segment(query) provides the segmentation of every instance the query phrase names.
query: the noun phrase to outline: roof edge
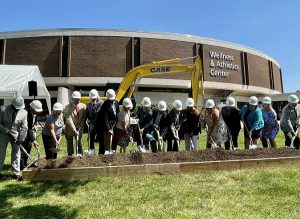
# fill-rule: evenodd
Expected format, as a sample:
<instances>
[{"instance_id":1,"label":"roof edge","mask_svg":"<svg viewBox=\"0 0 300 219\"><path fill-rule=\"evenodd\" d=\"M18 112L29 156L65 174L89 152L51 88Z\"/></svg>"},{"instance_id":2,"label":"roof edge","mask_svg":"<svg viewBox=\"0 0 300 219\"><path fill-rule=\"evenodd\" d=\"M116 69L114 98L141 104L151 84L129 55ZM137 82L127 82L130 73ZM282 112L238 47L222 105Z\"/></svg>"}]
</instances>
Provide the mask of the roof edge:
<instances>
[{"instance_id":1,"label":"roof edge","mask_svg":"<svg viewBox=\"0 0 300 219\"><path fill-rule=\"evenodd\" d=\"M258 50L242 45L220 40L185 34L168 33L160 32L137 31L131 30L111 29L103 28L56 28L52 29L40 29L24 30L16 31L0 32L0 39L9 39L20 38L35 37L58 36L66 36L64 35L73 36L99 36L134 37L151 38L171 40L189 42L204 44L228 48L236 50L239 50L256 55L266 59L270 60L276 64L280 68L279 63L275 59L264 53Z\"/></svg>"}]
</instances>

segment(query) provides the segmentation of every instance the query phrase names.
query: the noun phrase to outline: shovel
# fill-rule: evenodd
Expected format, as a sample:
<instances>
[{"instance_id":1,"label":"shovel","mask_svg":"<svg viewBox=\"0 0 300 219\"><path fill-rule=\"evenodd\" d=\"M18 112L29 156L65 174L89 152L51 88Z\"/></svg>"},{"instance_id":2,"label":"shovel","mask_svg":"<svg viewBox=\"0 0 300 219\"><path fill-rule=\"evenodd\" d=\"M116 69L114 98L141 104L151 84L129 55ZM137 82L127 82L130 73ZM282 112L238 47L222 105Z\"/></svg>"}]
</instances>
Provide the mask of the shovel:
<instances>
[{"instance_id":1,"label":"shovel","mask_svg":"<svg viewBox=\"0 0 300 219\"><path fill-rule=\"evenodd\" d=\"M290 132L286 135L291 139L291 143L289 147L288 145L287 148L294 149L294 142L296 138L296 135L297 136L299 132L299 128L297 128L295 135L295 136L292 136L291 132Z\"/></svg>"},{"instance_id":2,"label":"shovel","mask_svg":"<svg viewBox=\"0 0 300 219\"><path fill-rule=\"evenodd\" d=\"M253 141L251 136L249 134L250 142L249 149L257 149L258 147L258 145L253 144Z\"/></svg>"},{"instance_id":3,"label":"shovel","mask_svg":"<svg viewBox=\"0 0 300 219\"><path fill-rule=\"evenodd\" d=\"M247 126L244 121L242 121L243 125L247 132L249 137L250 141L249 149L258 149L258 145L254 145L253 142L252 138L247 127Z\"/></svg>"},{"instance_id":4,"label":"shovel","mask_svg":"<svg viewBox=\"0 0 300 219\"><path fill-rule=\"evenodd\" d=\"M161 152L165 152L165 148L163 139L160 135L160 138L158 142L159 142L159 151Z\"/></svg>"},{"instance_id":5,"label":"shovel","mask_svg":"<svg viewBox=\"0 0 300 219\"><path fill-rule=\"evenodd\" d=\"M145 145L144 144L142 135L143 135L141 132L141 130L139 124L137 124L138 126L138 128L140 139L141 144L138 148L139 152L144 153L146 153Z\"/></svg>"},{"instance_id":6,"label":"shovel","mask_svg":"<svg viewBox=\"0 0 300 219\"><path fill-rule=\"evenodd\" d=\"M220 147L216 144L212 138L211 136L210 139L212 144L212 148L215 149L219 149Z\"/></svg>"},{"instance_id":7,"label":"shovel","mask_svg":"<svg viewBox=\"0 0 300 219\"><path fill-rule=\"evenodd\" d=\"M35 163L38 162L36 161L40 159L40 153L38 149L37 148L38 152L38 157L36 159L32 159L32 158L28 153L24 147L20 144L20 146L19 144L20 148L28 158L30 160L30 164L25 167L27 168L31 166L35 166Z\"/></svg>"},{"instance_id":8,"label":"shovel","mask_svg":"<svg viewBox=\"0 0 300 219\"><path fill-rule=\"evenodd\" d=\"M163 137L161 136L159 131L157 127L154 128L154 133L155 137L154 137L158 142L158 152L164 152L164 144Z\"/></svg>"},{"instance_id":9,"label":"shovel","mask_svg":"<svg viewBox=\"0 0 300 219\"><path fill-rule=\"evenodd\" d=\"M190 138L191 150L195 150L195 146L192 140L192 137Z\"/></svg>"},{"instance_id":10,"label":"shovel","mask_svg":"<svg viewBox=\"0 0 300 219\"><path fill-rule=\"evenodd\" d=\"M138 147L138 150L142 153L146 153L145 146L143 142L143 138L141 133L140 136L141 145Z\"/></svg>"},{"instance_id":11,"label":"shovel","mask_svg":"<svg viewBox=\"0 0 300 219\"><path fill-rule=\"evenodd\" d=\"M41 157L39 148L36 148L38 156L36 156L38 157L34 159L31 163L26 166L26 168L33 166L37 167L36 166L38 165L35 164Z\"/></svg>"},{"instance_id":12,"label":"shovel","mask_svg":"<svg viewBox=\"0 0 300 219\"><path fill-rule=\"evenodd\" d=\"M82 157L82 155L78 153L79 143L79 135L76 135L75 141L76 143L76 149L75 154L74 154L71 156L78 157ZM77 131L80 132L80 129Z\"/></svg>"},{"instance_id":13,"label":"shovel","mask_svg":"<svg viewBox=\"0 0 300 219\"><path fill-rule=\"evenodd\" d=\"M87 141L88 143L88 149L84 151L84 157L93 157L95 156L95 152L91 150L90 145L90 131L89 127L90 127L87 121L86 125L87 123L88 131Z\"/></svg>"}]
</instances>

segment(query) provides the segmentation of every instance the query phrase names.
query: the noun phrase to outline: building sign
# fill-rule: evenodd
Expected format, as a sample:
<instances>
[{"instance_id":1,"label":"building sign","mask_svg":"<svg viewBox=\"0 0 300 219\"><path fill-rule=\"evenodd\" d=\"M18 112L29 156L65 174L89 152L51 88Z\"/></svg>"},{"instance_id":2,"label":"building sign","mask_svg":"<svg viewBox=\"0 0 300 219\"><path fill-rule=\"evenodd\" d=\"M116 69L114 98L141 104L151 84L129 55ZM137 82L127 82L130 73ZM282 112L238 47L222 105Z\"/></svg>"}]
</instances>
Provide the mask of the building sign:
<instances>
[{"instance_id":1,"label":"building sign","mask_svg":"<svg viewBox=\"0 0 300 219\"><path fill-rule=\"evenodd\" d=\"M239 65L235 63L235 59L234 56L227 54L223 52L209 51L210 62L209 67L210 65L210 71L209 75L212 77L221 78L228 78L231 72L234 71L238 71L240 70L240 66Z\"/></svg>"}]
</instances>

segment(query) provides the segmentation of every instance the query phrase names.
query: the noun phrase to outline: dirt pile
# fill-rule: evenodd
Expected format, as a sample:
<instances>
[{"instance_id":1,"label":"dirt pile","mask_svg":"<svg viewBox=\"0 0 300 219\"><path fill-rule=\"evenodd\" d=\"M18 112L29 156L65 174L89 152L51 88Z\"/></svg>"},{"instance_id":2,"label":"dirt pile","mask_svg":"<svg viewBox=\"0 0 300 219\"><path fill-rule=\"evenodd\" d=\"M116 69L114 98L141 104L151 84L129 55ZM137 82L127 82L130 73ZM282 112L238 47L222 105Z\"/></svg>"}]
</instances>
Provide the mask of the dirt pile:
<instances>
[{"instance_id":1,"label":"dirt pile","mask_svg":"<svg viewBox=\"0 0 300 219\"><path fill-rule=\"evenodd\" d=\"M46 160L43 158L39 160L36 164L38 169L72 168L75 167L88 167L113 166L143 164L171 163L188 162L214 161L221 160L230 160L249 159L266 158L287 157L291 157L300 156L300 151L292 149L281 148L279 149L266 149L248 150L226 151L222 149L212 150L186 151L175 152L155 153L149 153L143 154L138 152L130 154L120 154L104 156L103 155L90 158L66 157L60 159L54 160Z\"/></svg>"}]
</instances>

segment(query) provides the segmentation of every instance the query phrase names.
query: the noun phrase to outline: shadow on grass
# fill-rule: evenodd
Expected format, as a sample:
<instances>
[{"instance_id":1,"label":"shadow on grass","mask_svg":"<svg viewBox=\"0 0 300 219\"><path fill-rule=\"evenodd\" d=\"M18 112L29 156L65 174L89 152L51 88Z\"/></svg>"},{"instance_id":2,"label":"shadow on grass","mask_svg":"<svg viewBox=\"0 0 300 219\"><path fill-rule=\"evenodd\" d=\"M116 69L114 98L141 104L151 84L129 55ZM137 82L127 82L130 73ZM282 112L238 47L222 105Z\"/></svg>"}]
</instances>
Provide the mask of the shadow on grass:
<instances>
[{"instance_id":1,"label":"shadow on grass","mask_svg":"<svg viewBox=\"0 0 300 219\"><path fill-rule=\"evenodd\" d=\"M36 201L37 200L47 193L52 193L52 197L59 196L63 196L77 191L77 187L81 187L88 182L75 181L71 182L59 182L53 183L49 182L43 183L24 183L14 182L10 183L7 179L7 185L2 180L3 185L0 184L0 218L4 218L8 217L15 218L39 218L43 217L52 218L74 218L77 214L77 210L73 208L67 204L63 206L51 205L40 203L36 205L31 205L29 201ZM20 208L16 208L14 203L10 198L17 198L18 202L22 205ZM51 196L48 198L51 199ZM25 204L29 203L29 205Z\"/></svg>"},{"instance_id":2,"label":"shadow on grass","mask_svg":"<svg viewBox=\"0 0 300 219\"><path fill-rule=\"evenodd\" d=\"M0 182L1 184L1 181L7 180L11 179L11 173L12 175L11 170L11 165L7 164L4 164L3 166L3 170L1 171Z\"/></svg>"},{"instance_id":3,"label":"shadow on grass","mask_svg":"<svg viewBox=\"0 0 300 219\"><path fill-rule=\"evenodd\" d=\"M1 218L27 218L25 219L34 218L75 218L77 215L77 211L74 209L58 206L52 206L45 204L39 204L37 205L28 205L23 207L17 208L12 209L14 210L8 209L2 209L0 210L0 214Z\"/></svg>"}]
</instances>

